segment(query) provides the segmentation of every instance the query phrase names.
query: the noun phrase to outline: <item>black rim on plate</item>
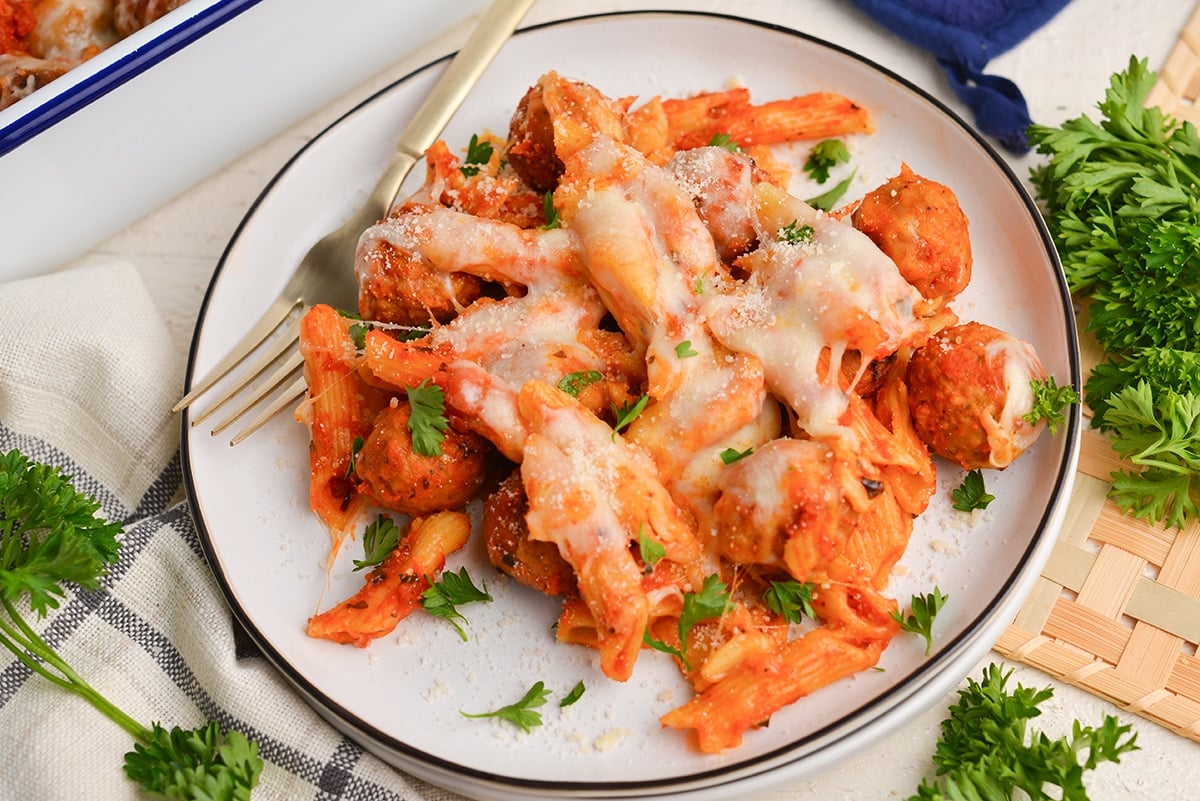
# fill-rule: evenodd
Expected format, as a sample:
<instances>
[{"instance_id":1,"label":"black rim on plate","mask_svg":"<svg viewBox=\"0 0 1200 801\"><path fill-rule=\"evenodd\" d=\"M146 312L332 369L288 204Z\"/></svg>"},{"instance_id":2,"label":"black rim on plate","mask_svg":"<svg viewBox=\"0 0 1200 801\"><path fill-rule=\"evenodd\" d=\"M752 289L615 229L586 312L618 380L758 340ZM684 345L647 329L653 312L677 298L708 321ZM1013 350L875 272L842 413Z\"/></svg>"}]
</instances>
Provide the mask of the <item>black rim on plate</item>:
<instances>
[{"instance_id":1,"label":"black rim on plate","mask_svg":"<svg viewBox=\"0 0 1200 801\"><path fill-rule=\"evenodd\" d=\"M627 781L582 780L568 783L514 778L483 771L429 754L383 732L343 708L289 664L239 604L223 572L196 496L189 451L189 412L183 412L181 450L189 507L208 561L238 624L246 631L261 651L318 712L337 721L361 746L387 760L390 754L417 765L405 769L418 773L420 768L460 780L465 778L491 789L514 789L532 794L588 796L622 795L640 791L660 795L711 788L756 776L808 759L881 716L935 678L992 620L996 607L1010 599L1034 555L1058 506L1066 502L1063 492L1073 473L1081 422L1078 406L1073 406L1064 427L1064 454L1055 476L1051 500L1038 522L1037 530L996 597L958 635L879 698L844 715L813 732L770 751L732 763L670 779ZM1069 290L1051 237L1034 202L996 149L978 132L941 101L898 74L846 48L787 27L731 15L702 12L641 10L579 16L520 29L516 37L547 29L599 21L645 17L702 18L760 28L791 36L850 58L871 69L931 105L974 140L1015 189L1037 227L1045 252L1052 265L1066 324L1062 332L1068 347L1071 386L1080 387L1078 345ZM350 109L297 151L264 188L235 231L218 264L201 305L187 364L186 390L194 383L196 356L210 303L223 268L246 226L283 176L329 131L420 74L450 59L449 55L410 72Z\"/></svg>"}]
</instances>

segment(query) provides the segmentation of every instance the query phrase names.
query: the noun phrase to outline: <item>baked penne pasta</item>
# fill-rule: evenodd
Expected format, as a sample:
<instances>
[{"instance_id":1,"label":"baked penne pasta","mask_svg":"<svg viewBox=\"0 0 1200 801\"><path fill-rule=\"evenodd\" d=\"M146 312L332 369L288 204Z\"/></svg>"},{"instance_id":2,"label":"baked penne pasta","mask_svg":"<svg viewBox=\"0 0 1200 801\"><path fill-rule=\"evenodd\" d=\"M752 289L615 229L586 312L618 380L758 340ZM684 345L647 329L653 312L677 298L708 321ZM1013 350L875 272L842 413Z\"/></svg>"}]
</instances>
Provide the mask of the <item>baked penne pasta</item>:
<instances>
[{"instance_id":1,"label":"baked penne pasta","mask_svg":"<svg viewBox=\"0 0 1200 801\"><path fill-rule=\"evenodd\" d=\"M696 695L660 718L665 728L689 731L697 749L714 753L733 747L785 706L874 664L899 630L888 580L936 489L936 468L923 426L936 409L914 418L910 382L926 346L959 320L949 305L970 277L966 218L949 188L927 183L909 168L865 200L826 214L787 191L790 168L770 145L804 139L868 135L874 128L866 107L827 91L756 104L742 87L681 98L610 98L591 85L548 71L518 100L505 140L478 135L463 157L441 142L428 151L426 184L362 234L356 260L362 324L316 308L305 318L304 349L311 394L302 411L313 430L312 507L333 528L374 504L418 515L411 533L355 597L310 620L310 635L364 646L410 611L425 581L470 534L455 509L475 495L482 497L482 543L491 564L530 590L561 598L555 638L595 651L596 669L612 681L627 681L649 648L674 661ZM376 458L410 466L403 394L416 384L437 389L445 434L499 453L497 476L469 453L456 454L437 476L405 469L396 483L429 485L414 508L376 487ZM949 232L937 253L921 250L921 232ZM427 548L420 543L434 520L454 530ZM925 378L919 400L934 405L944 393ZM786 591L805 596L804 615L779 600ZM349 468L356 437L366 443L363 467ZM349 325L371 328L355 348ZM927 218L911 224L922 199L930 199ZM900 209L888 206L892 189L904 197ZM1013 401L1003 408L1007 420L1021 411Z\"/></svg>"}]
</instances>

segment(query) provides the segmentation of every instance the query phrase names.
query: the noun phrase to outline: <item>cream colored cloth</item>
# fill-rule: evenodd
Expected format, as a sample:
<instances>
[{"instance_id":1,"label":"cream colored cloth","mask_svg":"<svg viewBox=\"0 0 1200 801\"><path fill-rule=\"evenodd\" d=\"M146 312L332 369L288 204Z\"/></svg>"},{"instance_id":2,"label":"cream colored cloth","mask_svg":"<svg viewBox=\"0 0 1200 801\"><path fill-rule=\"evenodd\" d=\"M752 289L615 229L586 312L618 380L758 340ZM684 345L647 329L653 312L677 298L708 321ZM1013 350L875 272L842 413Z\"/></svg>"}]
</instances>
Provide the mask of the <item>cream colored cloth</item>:
<instances>
[{"instance_id":1,"label":"cream colored cloth","mask_svg":"<svg viewBox=\"0 0 1200 801\"><path fill-rule=\"evenodd\" d=\"M135 270L112 263L0 285L0 452L17 448L31 458L59 466L102 504L104 516L124 523L121 555L100 592L72 593L37 629L88 682L143 725L197 727L211 718L258 741L266 766L253 798L273 801L394 799L442 801L456 797L395 771L348 740L313 713L263 657L238 657L230 613L208 566L181 495L178 419L169 410L182 388L184 366L162 320ZM51 684L0 650L0 799L51 801L130 801L147 797L123 772L124 754L132 749L131 737L81 699Z\"/></svg>"}]
</instances>

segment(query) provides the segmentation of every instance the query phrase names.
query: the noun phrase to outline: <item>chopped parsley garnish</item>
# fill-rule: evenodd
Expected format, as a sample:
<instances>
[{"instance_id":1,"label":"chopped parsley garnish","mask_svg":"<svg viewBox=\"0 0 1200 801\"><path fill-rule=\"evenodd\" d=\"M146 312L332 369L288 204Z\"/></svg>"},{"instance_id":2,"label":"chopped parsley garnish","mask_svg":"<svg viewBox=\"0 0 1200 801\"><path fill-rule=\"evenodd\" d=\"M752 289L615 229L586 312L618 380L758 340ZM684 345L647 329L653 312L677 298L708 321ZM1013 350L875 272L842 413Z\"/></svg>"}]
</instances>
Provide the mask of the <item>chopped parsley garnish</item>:
<instances>
[{"instance_id":1,"label":"chopped parsley garnish","mask_svg":"<svg viewBox=\"0 0 1200 801\"><path fill-rule=\"evenodd\" d=\"M971 471L966 474L961 484L951 492L952 507L959 511L968 512L978 509L984 509L996 498L986 491L983 475L981 471L977 469Z\"/></svg>"},{"instance_id":2,"label":"chopped parsley garnish","mask_svg":"<svg viewBox=\"0 0 1200 801\"><path fill-rule=\"evenodd\" d=\"M643 642L651 648L676 656L689 670L690 666L687 656L689 634L698 623L723 616L731 604L731 597L726 584L714 573L706 577L700 590L696 592L684 593L682 610L678 622L678 631L681 648L677 649L663 641L653 637L648 630L644 632Z\"/></svg>"},{"instance_id":3,"label":"chopped parsley garnish","mask_svg":"<svg viewBox=\"0 0 1200 801\"><path fill-rule=\"evenodd\" d=\"M898 610L892 613L892 617L900 624L900 628L906 632L917 634L926 640L925 654L930 655L932 648L932 628L936 617L948 599L939 589L936 585L931 593L924 595L913 595L910 602L910 613L906 616Z\"/></svg>"},{"instance_id":4,"label":"chopped parsley garnish","mask_svg":"<svg viewBox=\"0 0 1200 801\"><path fill-rule=\"evenodd\" d=\"M1048 376L1044 379L1035 379L1030 382L1034 397L1031 411L1024 415L1023 419L1033 425L1044 419L1051 434L1057 433L1057 426L1065 422L1062 410L1071 404L1079 402L1079 395L1072 386L1058 387L1054 376Z\"/></svg>"},{"instance_id":5,"label":"chopped parsley garnish","mask_svg":"<svg viewBox=\"0 0 1200 801\"><path fill-rule=\"evenodd\" d=\"M517 726L527 733L533 728L542 724L542 718L541 713L535 710L545 704L550 693L542 681L537 681L518 702L497 709L493 711L481 713L470 713L459 711L463 716L469 718L497 718L505 720Z\"/></svg>"},{"instance_id":6,"label":"chopped parsley garnish","mask_svg":"<svg viewBox=\"0 0 1200 801\"><path fill-rule=\"evenodd\" d=\"M729 447L720 452L720 458L725 465L730 465L752 454L754 450L753 447L740 451L731 447Z\"/></svg>"},{"instance_id":7,"label":"chopped parsley garnish","mask_svg":"<svg viewBox=\"0 0 1200 801\"><path fill-rule=\"evenodd\" d=\"M578 701L582 696L586 689L583 681L579 681L566 696L561 699L559 703L559 707L567 707L572 705Z\"/></svg>"},{"instance_id":8,"label":"chopped parsley garnish","mask_svg":"<svg viewBox=\"0 0 1200 801\"><path fill-rule=\"evenodd\" d=\"M763 596L767 608L780 615L789 623L800 623L804 617L815 619L816 615L812 605L812 596L814 585L810 583L802 583L795 580L771 581Z\"/></svg>"},{"instance_id":9,"label":"chopped parsley garnish","mask_svg":"<svg viewBox=\"0 0 1200 801\"><path fill-rule=\"evenodd\" d=\"M399 543L401 530L391 518L384 514L380 513L375 520L365 528L363 536L364 559L353 561L355 571L381 564L395 549Z\"/></svg>"},{"instance_id":10,"label":"chopped parsley garnish","mask_svg":"<svg viewBox=\"0 0 1200 801\"><path fill-rule=\"evenodd\" d=\"M830 211L846 193L851 185L856 174L856 169L831 189L826 192L809 199L806 201L810 206L823 211Z\"/></svg>"},{"instance_id":11,"label":"chopped parsley garnish","mask_svg":"<svg viewBox=\"0 0 1200 801\"><path fill-rule=\"evenodd\" d=\"M546 222L538 228L542 230L551 230L559 228L561 224L558 213L553 201L553 191L547 191L543 196L543 212Z\"/></svg>"},{"instance_id":12,"label":"chopped parsley garnish","mask_svg":"<svg viewBox=\"0 0 1200 801\"><path fill-rule=\"evenodd\" d=\"M840 139L826 139L813 146L803 166L803 170L817 183L822 184L828 180L830 169L840 163L847 163L850 159L850 152Z\"/></svg>"},{"instance_id":13,"label":"chopped parsley garnish","mask_svg":"<svg viewBox=\"0 0 1200 801\"><path fill-rule=\"evenodd\" d=\"M666 549L661 543L646 534L644 526L639 526L638 535L638 540L639 554L643 562L647 565L652 567L666 555Z\"/></svg>"},{"instance_id":14,"label":"chopped parsley garnish","mask_svg":"<svg viewBox=\"0 0 1200 801\"><path fill-rule=\"evenodd\" d=\"M741 151L740 147L732 138L728 133L715 133L708 143L711 146L720 147L735 153Z\"/></svg>"},{"instance_id":15,"label":"chopped parsley garnish","mask_svg":"<svg viewBox=\"0 0 1200 801\"><path fill-rule=\"evenodd\" d=\"M693 348L690 340L685 340L676 345L675 350L677 357L682 358L687 358L697 356L698 352Z\"/></svg>"},{"instance_id":16,"label":"chopped parsley garnish","mask_svg":"<svg viewBox=\"0 0 1200 801\"><path fill-rule=\"evenodd\" d=\"M814 234L814 230L812 226L807 224L799 225L797 220L794 220L778 231L777 236L779 240L788 244L803 244L811 242Z\"/></svg>"},{"instance_id":17,"label":"chopped parsley garnish","mask_svg":"<svg viewBox=\"0 0 1200 801\"><path fill-rule=\"evenodd\" d=\"M466 618L457 610L457 606L475 602L490 602L494 599L487 591L486 584L481 588L476 587L468 573L467 568L463 566L458 573L445 571L439 581L430 581L430 586L421 594L421 606L429 614L446 620L452 624L463 641L467 641L467 635L460 622L466 623Z\"/></svg>"},{"instance_id":18,"label":"chopped parsley garnish","mask_svg":"<svg viewBox=\"0 0 1200 801\"><path fill-rule=\"evenodd\" d=\"M419 455L442 456L441 444L445 437L444 433L449 427L448 421L444 413L444 391L428 379L424 379L415 387L408 387L406 390L411 409L407 426L411 435L413 451Z\"/></svg>"},{"instance_id":19,"label":"chopped parsley garnish","mask_svg":"<svg viewBox=\"0 0 1200 801\"><path fill-rule=\"evenodd\" d=\"M557 388L569 395L576 397L588 386L603 379L603 375L598 370L572 372L562 377L557 384Z\"/></svg>"},{"instance_id":20,"label":"chopped parsley garnish","mask_svg":"<svg viewBox=\"0 0 1200 801\"><path fill-rule=\"evenodd\" d=\"M467 152L459 171L466 177L471 177L478 174L482 165L486 165L492 157L494 149L492 143L486 140L481 140L473 133L468 144Z\"/></svg>"},{"instance_id":21,"label":"chopped parsley garnish","mask_svg":"<svg viewBox=\"0 0 1200 801\"><path fill-rule=\"evenodd\" d=\"M355 473L357 464L357 457L363 446L364 440L362 436L357 436L353 439L350 457L345 475L347 479L351 478Z\"/></svg>"},{"instance_id":22,"label":"chopped parsley garnish","mask_svg":"<svg viewBox=\"0 0 1200 801\"><path fill-rule=\"evenodd\" d=\"M612 403L612 408L616 418L613 433L613 437L632 423L645 409L649 401L649 394L643 394L636 401L624 403L619 407Z\"/></svg>"}]
</instances>

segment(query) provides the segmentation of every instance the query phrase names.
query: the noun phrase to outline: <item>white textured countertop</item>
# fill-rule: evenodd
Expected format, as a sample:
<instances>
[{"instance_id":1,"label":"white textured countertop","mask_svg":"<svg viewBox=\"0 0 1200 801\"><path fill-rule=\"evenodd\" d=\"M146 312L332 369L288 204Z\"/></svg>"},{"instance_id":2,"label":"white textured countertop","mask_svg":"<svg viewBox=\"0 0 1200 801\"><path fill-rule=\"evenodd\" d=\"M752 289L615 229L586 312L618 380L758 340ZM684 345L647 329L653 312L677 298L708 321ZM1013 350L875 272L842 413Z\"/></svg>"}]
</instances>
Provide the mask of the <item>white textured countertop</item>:
<instances>
[{"instance_id":1,"label":"white textured countertop","mask_svg":"<svg viewBox=\"0 0 1200 801\"><path fill-rule=\"evenodd\" d=\"M408 56L384 74L331 103L115 235L66 267L112 257L132 263L144 278L175 338L180 358L184 360L204 291L225 245L239 221L268 180L302 144L363 97L416 67L455 48L466 34L465 24ZM1124 68L1131 54L1148 58L1152 69L1159 69L1194 7L1192 0L1076 0L1031 39L992 62L988 71L1013 79L1025 92L1034 121L1050 125L1094 109L1114 71ZM529 23L596 12L648 8L717 11L772 22L818 36L856 51L920 85L969 118L931 58L880 29L845 2L833 0L710 0L639 2L608 0L544 0L530 13ZM1191 798L1200 786L1200 746L1149 722L1121 712L1102 700L1023 666L1015 665L1015 679L1026 685L1053 686L1056 692L1037 724L1055 737L1068 732L1071 719L1098 725L1105 714L1117 714L1137 730L1141 749L1125 757L1119 765L1103 765L1088 778L1092 801ZM911 794L926 771L949 697L895 734L823 776L768 796L766 801L853 798L903 798ZM1025 176L1035 156L1011 160L1019 175ZM993 653L972 674L1000 657Z\"/></svg>"}]
</instances>

